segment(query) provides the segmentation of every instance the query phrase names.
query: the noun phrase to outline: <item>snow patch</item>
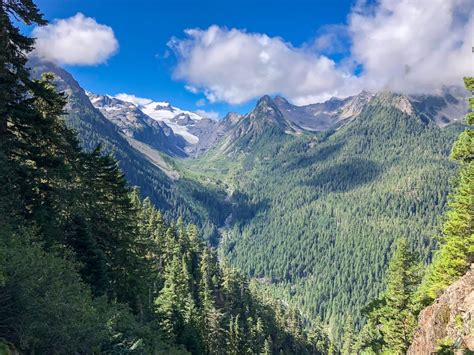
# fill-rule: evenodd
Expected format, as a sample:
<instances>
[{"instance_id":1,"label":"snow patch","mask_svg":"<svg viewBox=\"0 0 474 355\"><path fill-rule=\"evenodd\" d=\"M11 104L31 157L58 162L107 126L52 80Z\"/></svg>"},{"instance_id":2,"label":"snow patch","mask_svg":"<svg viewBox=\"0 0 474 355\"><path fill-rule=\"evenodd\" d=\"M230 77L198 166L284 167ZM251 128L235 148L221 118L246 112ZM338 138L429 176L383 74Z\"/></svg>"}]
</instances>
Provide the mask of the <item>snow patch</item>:
<instances>
[{"instance_id":1,"label":"snow patch","mask_svg":"<svg viewBox=\"0 0 474 355\"><path fill-rule=\"evenodd\" d=\"M130 103L135 104L138 109L153 119L157 121L163 122L171 128L175 134L180 135L190 144L196 144L200 141L198 137L190 133L186 125L180 125L173 121L176 116L185 114L189 116L192 120L196 121L203 120L202 116L194 112L183 110L173 106L169 102L163 101L153 101L146 99L135 100ZM120 99L126 102L126 95L121 93ZM128 96L135 98L134 94Z\"/></svg>"}]
</instances>

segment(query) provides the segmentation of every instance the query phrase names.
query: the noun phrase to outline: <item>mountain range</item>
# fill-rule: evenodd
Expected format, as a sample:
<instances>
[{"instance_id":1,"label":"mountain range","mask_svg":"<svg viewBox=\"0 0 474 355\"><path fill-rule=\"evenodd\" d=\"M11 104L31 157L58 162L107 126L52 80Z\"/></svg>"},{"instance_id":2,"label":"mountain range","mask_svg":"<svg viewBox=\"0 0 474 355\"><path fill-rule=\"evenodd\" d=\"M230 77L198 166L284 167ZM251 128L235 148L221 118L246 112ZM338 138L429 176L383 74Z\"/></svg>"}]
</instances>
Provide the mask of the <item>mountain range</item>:
<instances>
[{"instance_id":1,"label":"mountain range","mask_svg":"<svg viewBox=\"0 0 474 355\"><path fill-rule=\"evenodd\" d=\"M335 338L339 337L345 314L352 314L357 323L362 324L362 306L383 291L387 262L395 239L405 235L425 260L429 260L434 244L432 237L439 226L438 218L444 210L449 189L448 182L456 167L448 160L449 148L462 127L460 121L467 111L466 92L456 87L443 88L437 95L405 95L386 91L375 93L364 92L348 98L333 98L325 102L302 106L293 105L281 96L261 98L248 114L230 113L220 120L211 119L164 102L135 103L124 99L85 91L65 70L53 64L31 60L33 76L48 71L55 73L57 87L68 95L66 122L76 130L84 148L90 150L100 143L106 152L115 155L131 186L137 185L167 217L179 217L197 224L210 244L218 248L220 255L260 282L265 292L285 299L301 308L309 318L322 320Z\"/></svg>"},{"instance_id":2,"label":"mountain range","mask_svg":"<svg viewBox=\"0 0 474 355\"><path fill-rule=\"evenodd\" d=\"M177 108L166 102L157 102L151 101L143 105L105 95L99 95L89 92L87 94L92 104L125 135L136 139L170 155L180 157L202 155L212 148L224 142L228 144L238 137L273 129L296 135L305 133L325 131L338 128L352 121L374 100L382 105L394 107L409 115L417 115L442 127L461 119L466 111L466 93L461 89L453 87L440 90L439 95L397 95L387 92L374 94L364 91L357 95L343 99L333 98L325 102L301 106L293 105L281 96L274 97L264 96L258 101L254 110L246 115L230 113L221 120L217 120L203 117L196 113Z\"/></svg>"}]
</instances>

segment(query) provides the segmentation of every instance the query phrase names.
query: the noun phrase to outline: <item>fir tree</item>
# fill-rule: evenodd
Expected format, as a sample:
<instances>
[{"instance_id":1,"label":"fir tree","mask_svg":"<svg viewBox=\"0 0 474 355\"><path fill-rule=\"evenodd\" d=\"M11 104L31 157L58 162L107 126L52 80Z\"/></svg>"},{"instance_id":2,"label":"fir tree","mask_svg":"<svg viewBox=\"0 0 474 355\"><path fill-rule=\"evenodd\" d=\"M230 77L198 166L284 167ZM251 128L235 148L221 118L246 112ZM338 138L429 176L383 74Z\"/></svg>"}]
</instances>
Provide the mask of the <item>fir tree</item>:
<instances>
[{"instance_id":1,"label":"fir tree","mask_svg":"<svg viewBox=\"0 0 474 355\"><path fill-rule=\"evenodd\" d=\"M354 328L353 320L351 316L347 316L344 326L344 332L342 340L342 344L341 353L345 355L349 353L349 355L353 353L354 331L353 326Z\"/></svg>"},{"instance_id":2,"label":"fir tree","mask_svg":"<svg viewBox=\"0 0 474 355\"><path fill-rule=\"evenodd\" d=\"M397 244L394 254L389 264L387 275L387 285L385 290L380 299L375 301L369 306L368 321L366 327L362 330L362 335L366 337L365 342L368 343L364 347L369 348L376 352L383 351L396 354L404 354L410 345L415 330L416 322L416 318L414 314L414 294L420 281L420 266L417 259L417 255L410 251L408 243L406 239L400 239Z\"/></svg>"}]
</instances>

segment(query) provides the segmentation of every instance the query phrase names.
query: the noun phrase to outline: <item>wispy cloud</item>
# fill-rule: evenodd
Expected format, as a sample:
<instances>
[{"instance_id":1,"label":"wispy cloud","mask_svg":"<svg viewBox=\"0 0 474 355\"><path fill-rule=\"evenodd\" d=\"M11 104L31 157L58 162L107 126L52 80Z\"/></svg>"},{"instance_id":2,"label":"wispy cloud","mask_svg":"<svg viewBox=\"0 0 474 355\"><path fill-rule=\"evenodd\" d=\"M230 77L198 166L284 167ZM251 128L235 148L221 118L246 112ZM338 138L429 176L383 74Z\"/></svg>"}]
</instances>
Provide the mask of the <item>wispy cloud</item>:
<instances>
[{"instance_id":1,"label":"wispy cloud","mask_svg":"<svg viewBox=\"0 0 474 355\"><path fill-rule=\"evenodd\" d=\"M199 99L196 103L195 105L198 107L201 107L206 105L206 100L204 99Z\"/></svg>"},{"instance_id":2,"label":"wispy cloud","mask_svg":"<svg viewBox=\"0 0 474 355\"><path fill-rule=\"evenodd\" d=\"M217 120L219 117L219 113L215 111L195 110L197 111L194 112L203 117L212 119Z\"/></svg>"},{"instance_id":3,"label":"wispy cloud","mask_svg":"<svg viewBox=\"0 0 474 355\"><path fill-rule=\"evenodd\" d=\"M132 103L136 105L141 106L146 105L154 101L150 100L152 99L143 98L135 96L135 95L123 93L120 93L114 96L114 97L118 99L123 101Z\"/></svg>"}]
</instances>

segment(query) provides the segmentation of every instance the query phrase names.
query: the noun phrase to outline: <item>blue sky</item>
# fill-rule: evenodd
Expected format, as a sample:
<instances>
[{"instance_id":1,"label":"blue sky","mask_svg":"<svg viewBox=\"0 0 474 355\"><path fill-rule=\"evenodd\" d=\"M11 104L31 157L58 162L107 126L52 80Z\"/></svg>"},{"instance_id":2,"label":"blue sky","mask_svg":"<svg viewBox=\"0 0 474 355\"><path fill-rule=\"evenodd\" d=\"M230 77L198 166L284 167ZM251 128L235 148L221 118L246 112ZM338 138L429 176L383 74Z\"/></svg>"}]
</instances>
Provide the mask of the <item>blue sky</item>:
<instances>
[{"instance_id":1,"label":"blue sky","mask_svg":"<svg viewBox=\"0 0 474 355\"><path fill-rule=\"evenodd\" d=\"M195 103L204 96L191 93L185 89L185 82L172 79L172 71L177 62L173 54L166 58L162 56L169 50L166 44L174 36L181 36L186 28L200 28L205 29L214 24L230 28L246 29L250 32L266 33L270 36L279 36L297 46L315 37L319 27L328 24L345 22L352 1L342 0L306 0L278 1L260 0L228 1L198 1L184 0L162 1L132 0L38 0L36 2L48 20L71 17L78 12L95 19L99 23L112 27L119 43L119 51L104 64L93 66L65 66L84 88L99 93L115 94L124 92L158 100L170 101L176 106L188 109L201 109L217 111L223 114L229 111L246 111L253 105L253 101L239 105L230 105L223 103L208 104L203 107L196 107Z\"/></svg>"},{"instance_id":2,"label":"blue sky","mask_svg":"<svg viewBox=\"0 0 474 355\"><path fill-rule=\"evenodd\" d=\"M333 96L345 97L365 90L374 91L385 89L406 93L431 93L446 85L461 84L462 76L472 74L474 64L471 50L474 21L474 2L467 0L275 0L206 1L176 0L172 1L118 0L35 0L51 25L32 32L38 38L36 53L44 58L56 61L68 69L84 88L100 94L129 94L158 101L169 101L180 108L218 113L221 117L228 111L247 112L259 97L265 94L281 94L298 105L323 101Z\"/></svg>"}]
</instances>

